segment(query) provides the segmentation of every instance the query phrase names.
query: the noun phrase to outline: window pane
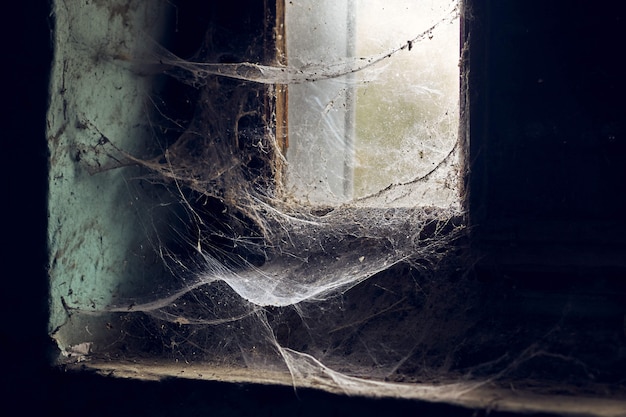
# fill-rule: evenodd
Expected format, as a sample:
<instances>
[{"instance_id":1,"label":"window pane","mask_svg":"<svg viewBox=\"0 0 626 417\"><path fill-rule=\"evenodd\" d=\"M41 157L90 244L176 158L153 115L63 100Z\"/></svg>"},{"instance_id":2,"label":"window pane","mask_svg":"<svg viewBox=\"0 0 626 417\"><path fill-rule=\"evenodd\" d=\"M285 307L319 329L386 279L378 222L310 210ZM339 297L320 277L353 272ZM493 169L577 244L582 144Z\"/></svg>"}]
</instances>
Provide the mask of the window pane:
<instances>
[{"instance_id":1,"label":"window pane","mask_svg":"<svg viewBox=\"0 0 626 417\"><path fill-rule=\"evenodd\" d=\"M360 199L363 204L408 206L421 205L451 206L457 201L454 148L457 140L459 91L459 20L452 18L450 2L438 0L416 1L377 1L321 2L320 1L289 2L286 6L287 59L289 66L312 72L312 77L329 78L289 86L289 138L287 187L296 198L314 202L333 203Z\"/></svg>"}]
</instances>

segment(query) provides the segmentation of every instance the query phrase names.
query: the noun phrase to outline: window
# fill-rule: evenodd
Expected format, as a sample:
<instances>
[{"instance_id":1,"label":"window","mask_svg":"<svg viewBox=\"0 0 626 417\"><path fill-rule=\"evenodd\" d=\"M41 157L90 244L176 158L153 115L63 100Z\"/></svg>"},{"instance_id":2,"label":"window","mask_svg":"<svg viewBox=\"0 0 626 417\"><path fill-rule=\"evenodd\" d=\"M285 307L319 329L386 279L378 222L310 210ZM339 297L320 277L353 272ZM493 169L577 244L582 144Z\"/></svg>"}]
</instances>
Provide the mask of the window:
<instances>
[{"instance_id":1,"label":"window","mask_svg":"<svg viewBox=\"0 0 626 417\"><path fill-rule=\"evenodd\" d=\"M442 206L458 205L459 198L453 153L457 140L459 110L459 24L454 3L443 1L368 1L330 2L286 2L284 29L287 44L280 61L324 79L288 86L288 108L287 189L289 193L313 203L347 202L356 199L367 205ZM446 187L436 183L447 181Z\"/></svg>"},{"instance_id":2,"label":"window","mask_svg":"<svg viewBox=\"0 0 626 417\"><path fill-rule=\"evenodd\" d=\"M254 381L262 369L263 380L366 394L420 396L436 391L451 396L450 386L418 389L393 383L418 379L420 366L431 348L432 315L416 321L411 315L434 307L439 284L427 277L458 274L461 267L453 242L462 235L464 224L458 212L455 147L458 123L458 5L454 2L426 2L415 12L413 3L397 2L398 9L370 2L261 3L205 5L206 18L165 0L133 10L97 2L85 6L69 1L56 3L56 54L48 120L51 155L49 240L52 314L50 328L65 361L86 361L95 368L129 373L123 361L131 360L153 373L178 374L186 369L215 378ZM161 39L160 27L182 35L193 32L193 22L204 28L196 38L196 52L180 57L150 39ZM189 43L163 38L179 56ZM407 24L414 27L386 36L385 30ZM441 351L436 360L444 360L449 351Z\"/></svg>"}]
</instances>

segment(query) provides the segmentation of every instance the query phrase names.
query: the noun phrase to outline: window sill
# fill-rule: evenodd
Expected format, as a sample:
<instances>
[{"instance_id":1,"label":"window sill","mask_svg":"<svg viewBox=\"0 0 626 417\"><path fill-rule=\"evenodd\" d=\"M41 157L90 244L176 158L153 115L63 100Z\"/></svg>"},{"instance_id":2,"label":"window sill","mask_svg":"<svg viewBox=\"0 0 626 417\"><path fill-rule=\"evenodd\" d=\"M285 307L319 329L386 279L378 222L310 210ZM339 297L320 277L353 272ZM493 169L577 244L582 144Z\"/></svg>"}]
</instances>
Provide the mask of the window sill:
<instances>
[{"instance_id":1,"label":"window sill","mask_svg":"<svg viewBox=\"0 0 626 417\"><path fill-rule=\"evenodd\" d=\"M626 406L626 400L617 398L626 398L626 389L618 392L614 386L600 385L594 387L595 392L606 392L606 399L599 396L580 394L580 387L574 387L547 385L537 381L525 381L513 382L507 387L498 387L490 381L469 383L429 384L401 384L383 385L372 382L369 388L352 389L337 386L332 379L325 375L320 375L316 378L309 378L305 384L298 383L298 389L318 389L334 394L365 397L411 400L420 402L448 404L476 410L486 410L490 412L530 414L535 413L576 416L621 417ZM90 372L109 378L133 379L140 381L159 381L172 378L203 381L213 381L238 384L242 383L275 386L293 386L293 379L289 373L263 371L259 372L251 369L234 369L230 367L218 367L191 365L162 361L144 360L117 362L91 360L77 364L67 364L66 369L72 372ZM570 389L575 395L567 394Z\"/></svg>"}]
</instances>

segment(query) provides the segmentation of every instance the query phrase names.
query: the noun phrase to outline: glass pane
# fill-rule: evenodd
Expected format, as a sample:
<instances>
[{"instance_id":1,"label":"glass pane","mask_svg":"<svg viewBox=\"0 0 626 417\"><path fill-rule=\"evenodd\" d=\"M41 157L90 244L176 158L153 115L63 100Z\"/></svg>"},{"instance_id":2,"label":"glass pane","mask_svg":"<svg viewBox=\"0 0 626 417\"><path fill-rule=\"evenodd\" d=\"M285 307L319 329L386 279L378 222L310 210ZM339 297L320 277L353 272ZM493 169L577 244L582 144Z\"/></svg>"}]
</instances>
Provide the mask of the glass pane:
<instances>
[{"instance_id":1,"label":"glass pane","mask_svg":"<svg viewBox=\"0 0 626 417\"><path fill-rule=\"evenodd\" d=\"M413 1L409 0L383 1L320 2L312 1L290 2L286 5L287 61L289 66L310 72L315 81L289 85L289 108L288 189L296 198L314 202L333 203L354 200L369 205L427 205L450 206L458 202L454 150L457 140L459 112L459 20L454 18L453 3L439 0Z\"/></svg>"}]
</instances>

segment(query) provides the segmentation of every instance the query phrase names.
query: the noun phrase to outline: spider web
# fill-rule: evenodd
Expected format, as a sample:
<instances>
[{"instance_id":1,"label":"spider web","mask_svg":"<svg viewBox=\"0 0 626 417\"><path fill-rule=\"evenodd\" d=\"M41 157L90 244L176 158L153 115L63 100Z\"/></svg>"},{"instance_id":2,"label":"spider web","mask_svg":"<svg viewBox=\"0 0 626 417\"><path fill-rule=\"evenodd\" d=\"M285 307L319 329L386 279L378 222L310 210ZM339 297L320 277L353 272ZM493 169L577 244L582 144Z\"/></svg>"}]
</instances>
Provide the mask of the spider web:
<instances>
[{"instance_id":1,"label":"spider web","mask_svg":"<svg viewBox=\"0 0 626 417\"><path fill-rule=\"evenodd\" d=\"M305 86L313 92L323 83L334 85L341 94L381 81L383 70L399 57L420 52L448 24L459 21L459 4L452 2L449 9L418 33L370 55L342 57L328 62L303 61L302 66L255 62L259 40L241 49L239 62L212 62L209 58L221 55L208 41L193 59L183 59L154 44L154 54L123 60L133 69L157 68L181 85L180 90L194 103L189 120L178 121L168 114L167 105L152 99L154 132L161 132L145 154L123 148L88 121L81 124L98 140L93 146L80 148L80 166L95 177L118 169L132 172L124 178L131 193L145 198L142 180L158 187L152 211L138 213L160 265L168 273L121 289L107 306L95 308L62 300L69 317L93 337L88 326L115 329L89 345L89 357L107 359L157 357L190 363L289 372L296 387L308 383L336 387L349 394L398 393L398 382L439 383L460 394L482 382L521 372L524 363L554 355L538 346L515 340L504 321L497 337L487 337L477 326L502 304L500 287L486 296L467 280L471 262L466 250L467 224L459 204L438 205L421 203L426 193L457 193L461 169L458 161L461 148L455 125L449 123L451 107L444 106L424 123L406 129L410 137L427 140L431 151L425 168L412 170L406 178L376 184L355 195L336 196L330 187L324 189L322 203L315 198L319 185L292 179L303 173L293 170L294 161L276 134L276 99L280 88ZM320 139L314 128L305 134L305 155L322 154L317 144L327 139L330 149L347 147L341 136ZM426 150L404 154L372 145L376 157L387 150L398 163L413 164ZM321 102L314 113L325 124L324 116L335 111L341 101L335 97ZM546 347L557 342L549 324L537 328L531 338L544 341ZM415 92L434 102L440 96L431 85L416 85ZM562 354L559 361L572 363L581 374L590 373L588 366ZM364 157L348 167L356 171L374 162ZM474 306L491 303L493 307L478 311ZM486 353L475 347L493 343ZM155 217L167 224L156 225Z\"/></svg>"}]
</instances>

